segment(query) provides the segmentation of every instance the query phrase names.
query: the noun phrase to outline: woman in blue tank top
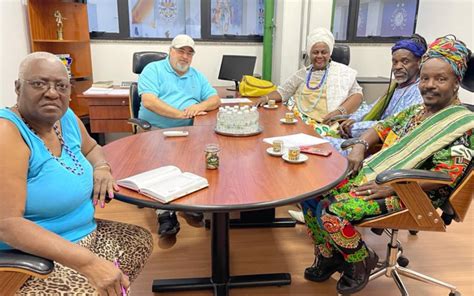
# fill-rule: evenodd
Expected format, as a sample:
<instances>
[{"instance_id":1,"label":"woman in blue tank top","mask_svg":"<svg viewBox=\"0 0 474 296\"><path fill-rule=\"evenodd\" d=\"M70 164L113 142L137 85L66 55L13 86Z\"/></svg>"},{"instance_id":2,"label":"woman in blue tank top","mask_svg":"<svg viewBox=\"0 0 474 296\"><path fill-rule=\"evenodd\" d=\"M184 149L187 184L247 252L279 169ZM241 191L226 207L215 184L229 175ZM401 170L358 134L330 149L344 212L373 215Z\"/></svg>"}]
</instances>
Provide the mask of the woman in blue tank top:
<instances>
[{"instance_id":1,"label":"woman in blue tank top","mask_svg":"<svg viewBox=\"0 0 474 296\"><path fill-rule=\"evenodd\" d=\"M0 110L0 187L2 191L0 198L0 250L16 249L56 261L55 271L46 279L29 279L19 291L21 295L39 291L53 291L57 287L61 287L61 293L74 294L100 293L106 295L121 295L121 287L127 288L143 267L152 249L152 240L149 232L141 227L121 223L94 219L94 209L96 205L105 206L105 200L113 198L113 193L117 188L101 148L88 134L83 124L68 107L71 88L65 67L55 55L43 52L37 52L27 56L22 62L19 69L19 79L14 83L18 97L16 106ZM120 269L111 261L120 256Z\"/></svg>"}]
</instances>

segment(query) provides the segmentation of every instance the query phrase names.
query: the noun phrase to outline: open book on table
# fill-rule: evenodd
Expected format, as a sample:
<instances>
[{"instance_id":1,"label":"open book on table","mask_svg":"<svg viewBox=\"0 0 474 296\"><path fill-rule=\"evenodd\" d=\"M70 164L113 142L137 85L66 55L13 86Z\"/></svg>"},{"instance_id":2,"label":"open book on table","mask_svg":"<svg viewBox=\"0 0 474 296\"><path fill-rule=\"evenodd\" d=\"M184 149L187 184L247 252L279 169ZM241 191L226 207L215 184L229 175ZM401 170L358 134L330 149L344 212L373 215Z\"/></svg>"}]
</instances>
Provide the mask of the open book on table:
<instances>
[{"instance_id":1,"label":"open book on table","mask_svg":"<svg viewBox=\"0 0 474 296\"><path fill-rule=\"evenodd\" d=\"M118 185L131 189L164 203L170 202L176 199L203 188L208 187L208 182L206 178L187 172L183 172L178 168L174 166L166 166L148 171L116 181Z\"/></svg>"}]
</instances>

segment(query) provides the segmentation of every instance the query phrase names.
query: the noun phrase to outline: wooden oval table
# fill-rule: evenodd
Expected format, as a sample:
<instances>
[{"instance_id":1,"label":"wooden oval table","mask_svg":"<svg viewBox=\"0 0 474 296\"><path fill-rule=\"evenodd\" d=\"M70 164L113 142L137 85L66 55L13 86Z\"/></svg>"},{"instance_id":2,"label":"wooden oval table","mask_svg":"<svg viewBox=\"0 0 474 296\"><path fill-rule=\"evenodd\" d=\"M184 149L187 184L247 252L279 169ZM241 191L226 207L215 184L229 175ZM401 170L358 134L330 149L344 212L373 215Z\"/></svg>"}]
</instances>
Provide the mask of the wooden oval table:
<instances>
[{"instance_id":1,"label":"wooden oval table","mask_svg":"<svg viewBox=\"0 0 474 296\"><path fill-rule=\"evenodd\" d=\"M260 135L248 137L228 137L214 133L215 111L203 117L192 126L169 129L170 130L186 130L190 134L186 137L164 137L161 129L127 137L108 144L104 148L107 158L113 169L114 178L120 179L162 166L175 165L185 172L190 172L207 178L209 187L193 193L167 204L163 204L133 191L122 188L116 195L117 200L141 206L161 209L212 212L211 228L212 234L211 250L212 262L212 277L183 279L154 280L152 292L204 289L213 289L215 295L228 295L229 288L240 287L249 287L291 284L291 277L288 273L230 276L229 269L229 212L233 211L265 209L300 202L309 198L321 195L337 185L344 178L347 168L347 160L328 144L320 144L321 148L333 150L329 157L310 155L306 162L298 164L287 163L281 158L268 155L265 150L271 146L263 142L263 138L299 133L315 134L312 128L299 121L293 125L287 125L279 122L286 112L282 106L275 110L259 109L263 131ZM218 170L208 170L205 165L204 148L208 143L217 143L220 147L220 164Z\"/></svg>"}]
</instances>

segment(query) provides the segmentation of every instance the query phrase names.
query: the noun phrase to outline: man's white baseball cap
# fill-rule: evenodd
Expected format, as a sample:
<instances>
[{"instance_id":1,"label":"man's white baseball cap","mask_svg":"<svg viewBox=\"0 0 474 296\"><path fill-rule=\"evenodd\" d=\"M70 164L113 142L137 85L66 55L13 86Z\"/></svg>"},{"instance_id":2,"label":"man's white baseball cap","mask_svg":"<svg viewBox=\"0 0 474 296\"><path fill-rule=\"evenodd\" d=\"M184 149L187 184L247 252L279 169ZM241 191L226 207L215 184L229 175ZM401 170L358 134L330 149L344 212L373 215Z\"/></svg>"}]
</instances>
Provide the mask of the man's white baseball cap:
<instances>
[{"instance_id":1,"label":"man's white baseball cap","mask_svg":"<svg viewBox=\"0 0 474 296\"><path fill-rule=\"evenodd\" d=\"M189 36L184 34L179 34L181 35L177 35L172 41L171 46L175 48L189 47L194 51L195 51L195 47L194 49L195 44L193 39Z\"/></svg>"}]
</instances>

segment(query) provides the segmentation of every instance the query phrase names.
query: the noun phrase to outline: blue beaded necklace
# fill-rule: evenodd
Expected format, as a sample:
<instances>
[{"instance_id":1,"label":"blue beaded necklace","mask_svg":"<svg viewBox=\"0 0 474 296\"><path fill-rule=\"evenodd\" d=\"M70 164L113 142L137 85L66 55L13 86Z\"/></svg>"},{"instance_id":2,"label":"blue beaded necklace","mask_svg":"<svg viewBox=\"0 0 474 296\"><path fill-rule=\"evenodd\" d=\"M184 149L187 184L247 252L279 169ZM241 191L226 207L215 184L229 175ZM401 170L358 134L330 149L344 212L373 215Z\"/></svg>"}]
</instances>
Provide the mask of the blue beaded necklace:
<instances>
[{"instance_id":1,"label":"blue beaded necklace","mask_svg":"<svg viewBox=\"0 0 474 296\"><path fill-rule=\"evenodd\" d=\"M38 134L27 122L23 117L16 106L19 115L22 120L29 129L42 141L44 146L50 154L54 160L55 160L62 166L74 174L79 176L84 174L84 169L79 161L72 151L65 142L58 127L56 123L53 125L53 129L55 132L61 145L61 151L63 147L66 152L70 157L74 163L74 167L69 166L61 159L52 153L52 151L46 145Z\"/></svg>"},{"instance_id":2,"label":"blue beaded necklace","mask_svg":"<svg viewBox=\"0 0 474 296\"><path fill-rule=\"evenodd\" d=\"M310 84L311 78L313 71L313 65L311 65L311 67L308 72L306 79L306 87L310 90L317 90L321 88L324 84L326 80L328 74L329 68L329 64L328 64L325 70L322 78L318 85L315 87L311 87Z\"/></svg>"},{"instance_id":3,"label":"blue beaded necklace","mask_svg":"<svg viewBox=\"0 0 474 296\"><path fill-rule=\"evenodd\" d=\"M313 65L309 70L306 79L306 87L310 90L319 90L318 95L316 99L311 105L309 108L305 109L301 103L301 98L298 99L300 100L299 104L301 107L302 111L306 112L306 113L310 112L314 110L318 104L321 98L322 94L324 90L324 86L325 86L329 69L329 64L328 64L321 79L319 83L316 87L311 87L310 84L312 74L313 70Z\"/></svg>"}]
</instances>

